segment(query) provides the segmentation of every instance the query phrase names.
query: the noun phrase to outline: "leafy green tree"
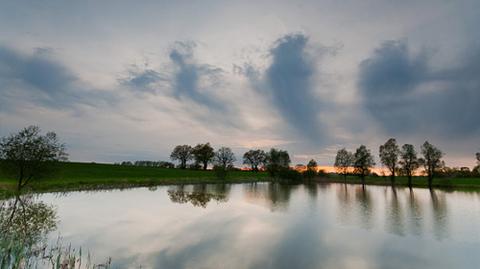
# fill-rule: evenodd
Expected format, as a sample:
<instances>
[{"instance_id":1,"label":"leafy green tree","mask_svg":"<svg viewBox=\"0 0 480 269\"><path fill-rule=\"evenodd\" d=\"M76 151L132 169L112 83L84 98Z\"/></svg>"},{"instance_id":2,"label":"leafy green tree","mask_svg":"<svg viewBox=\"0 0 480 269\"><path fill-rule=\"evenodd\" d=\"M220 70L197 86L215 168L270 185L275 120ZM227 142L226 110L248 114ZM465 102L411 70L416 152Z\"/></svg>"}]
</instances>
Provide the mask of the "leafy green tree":
<instances>
[{"instance_id":1,"label":"leafy green tree","mask_svg":"<svg viewBox=\"0 0 480 269\"><path fill-rule=\"evenodd\" d=\"M266 160L266 168L269 173L272 177L278 178L279 177L281 172L285 170L289 170L289 166L291 162L288 152L284 150L281 150L273 148L267 153Z\"/></svg>"},{"instance_id":2,"label":"leafy green tree","mask_svg":"<svg viewBox=\"0 0 480 269\"><path fill-rule=\"evenodd\" d=\"M443 163L441 159L443 155L442 151L427 141L424 141L426 142L422 145L421 150L423 156L424 157L420 159L420 164L424 166L426 172L428 177L428 183L430 189L432 187L432 183L434 176L438 169L442 167Z\"/></svg>"},{"instance_id":3,"label":"leafy green tree","mask_svg":"<svg viewBox=\"0 0 480 269\"><path fill-rule=\"evenodd\" d=\"M365 148L367 147L363 145L361 145L356 151L354 155L354 170L356 174L360 177L362 181L362 185L365 185L365 177L370 173L370 169L375 165L374 158L369 149Z\"/></svg>"},{"instance_id":4,"label":"leafy green tree","mask_svg":"<svg viewBox=\"0 0 480 269\"><path fill-rule=\"evenodd\" d=\"M266 155L265 151L258 149L256 150L250 150L244 153L243 158L243 164L249 165L251 168L251 170L256 172L259 170L259 166L264 165L266 161Z\"/></svg>"},{"instance_id":5,"label":"leafy green tree","mask_svg":"<svg viewBox=\"0 0 480 269\"><path fill-rule=\"evenodd\" d=\"M193 158L192 150L193 150L191 146L187 145L177 145L173 150L170 156L171 160L176 161L178 160L180 163L180 168L184 170L187 166L187 162Z\"/></svg>"},{"instance_id":6,"label":"leafy green tree","mask_svg":"<svg viewBox=\"0 0 480 269\"><path fill-rule=\"evenodd\" d=\"M204 170L206 170L208 166L209 163L211 163L215 155L214 149L211 147L210 143L206 143L204 144L197 144L193 149L193 155L196 162L202 164Z\"/></svg>"},{"instance_id":7,"label":"leafy green tree","mask_svg":"<svg viewBox=\"0 0 480 269\"><path fill-rule=\"evenodd\" d=\"M228 171L234 167L234 163L236 160L236 158L234 154L230 148L226 147L221 147L215 152L213 160L214 166L214 170L219 178L224 179L225 179L226 176Z\"/></svg>"},{"instance_id":8,"label":"leafy green tree","mask_svg":"<svg viewBox=\"0 0 480 269\"><path fill-rule=\"evenodd\" d=\"M337 172L338 173L343 175L345 183L346 183L346 179L349 171L348 171L350 167L352 167L354 163L354 157L352 153L348 151L344 148L338 150L337 153L335 160L334 166Z\"/></svg>"},{"instance_id":9,"label":"leafy green tree","mask_svg":"<svg viewBox=\"0 0 480 269\"><path fill-rule=\"evenodd\" d=\"M395 138L390 138L385 144L380 146L379 151L379 156L382 164L384 164L388 169L390 173L391 177L391 182L393 186L395 183L395 174L397 167L400 151Z\"/></svg>"},{"instance_id":10,"label":"leafy green tree","mask_svg":"<svg viewBox=\"0 0 480 269\"><path fill-rule=\"evenodd\" d=\"M39 127L35 126L29 126L14 134L4 137L0 141L0 164L2 169L6 175L11 176L17 179L17 189L20 190L33 180L37 180L50 175L57 170L59 162L67 160L67 155L65 151L65 145L59 141L55 132L48 132L44 135L40 135L41 131Z\"/></svg>"},{"instance_id":11,"label":"leafy green tree","mask_svg":"<svg viewBox=\"0 0 480 269\"><path fill-rule=\"evenodd\" d=\"M419 168L420 164L417 154L413 145L409 144L404 144L400 152L400 156L401 160L400 159L399 163L403 172L408 178L408 184L409 188L412 188L412 178L415 171Z\"/></svg>"}]
</instances>

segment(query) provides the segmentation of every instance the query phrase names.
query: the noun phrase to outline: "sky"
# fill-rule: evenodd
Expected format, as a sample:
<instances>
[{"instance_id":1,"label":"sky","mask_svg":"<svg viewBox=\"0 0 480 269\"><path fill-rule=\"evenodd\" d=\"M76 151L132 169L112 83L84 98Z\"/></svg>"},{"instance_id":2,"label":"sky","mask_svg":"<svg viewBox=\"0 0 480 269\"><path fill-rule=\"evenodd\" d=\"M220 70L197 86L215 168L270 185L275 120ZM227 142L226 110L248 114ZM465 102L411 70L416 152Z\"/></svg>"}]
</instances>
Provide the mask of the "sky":
<instances>
[{"instance_id":1,"label":"sky","mask_svg":"<svg viewBox=\"0 0 480 269\"><path fill-rule=\"evenodd\" d=\"M116 162L130 160L167 160L174 145L210 142L214 147L227 146L233 149L240 163L242 154L248 149L277 147L288 150L294 163L305 163L313 157L320 165L332 165L337 150L344 147L353 152L361 143L370 148L378 164L378 146L393 136L399 144L412 143L418 149L427 140L443 150L447 166L475 166L474 154L480 150L480 2L475 0L376 1L180 1L8 1L0 0L0 136L7 135L29 125L38 125L45 131L55 131L66 145L71 161Z\"/></svg>"}]
</instances>

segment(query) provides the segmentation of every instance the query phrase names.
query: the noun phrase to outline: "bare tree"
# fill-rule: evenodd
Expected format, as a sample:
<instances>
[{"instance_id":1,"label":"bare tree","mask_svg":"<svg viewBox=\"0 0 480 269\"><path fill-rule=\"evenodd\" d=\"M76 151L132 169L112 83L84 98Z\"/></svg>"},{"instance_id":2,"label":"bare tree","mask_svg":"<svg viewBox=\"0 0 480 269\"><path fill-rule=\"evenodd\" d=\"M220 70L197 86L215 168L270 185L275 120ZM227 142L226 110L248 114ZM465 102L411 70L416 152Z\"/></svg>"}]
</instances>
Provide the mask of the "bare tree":
<instances>
[{"instance_id":1,"label":"bare tree","mask_svg":"<svg viewBox=\"0 0 480 269\"><path fill-rule=\"evenodd\" d=\"M243 164L249 165L251 168L251 170L256 172L259 170L259 166L264 165L266 160L266 153L262 150L258 149L256 150L250 150L244 153L243 158Z\"/></svg>"},{"instance_id":2,"label":"bare tree","mask_svg":"<svg viewBox=\"0 0 480 269\"><path fill-rule=\"evenodd\" d=\"M345 183L346 183L346 179L349 171L349 168L353 166L354 158L353 154L350 152L348 152L345 148L341 148L343 149L338 150L335 160L334 166L336 170L339 174L343 175Z\"/></svg>"},{"instance_id":3,"label":"bare tree","mask_svg":"<svg viewBox=\"0 0 480 269\"><path fill-rule=\"evenodd\" d=\"M53 132L49 132L44 135L40 135L41 129L36 126L29 126L14 134L2 138L0 142L0 162L2 170L8 175L17 179L17 188L19 191L32 180L38 179L50 175L56 170L58 161L59 162L68 160L65 151L65 145L59 142L57 135Z\"/></svg>"},{"instance_id":4,"label":"bare tree","mask_svg":"<svg viewBox=\"0 0 480 269\"><path fill-rule=\"evenodd\" d=\"M478 153L476 153L476 157L478 165L480 165L480 152Z\"/></svg>"},{"instance_id":5,"label":"bare tree","mask_svg":"<svg viewBox=\"0 0 480 269\"><path fill-rule=\"evenodd\" d=\"M192 152L195 160L197 163L202 164L204 170L206 170L208 166L208 165L213 159L215 155L214 150L211 146L209 142L204 144L198 144L194 147Z\"/></svg>"},{"instance_id":6,"label":"bare tree","mask_svg":"<svg viewBox=\"0 0 480 269\"><path fill-rule=\"evenodd\" d=\"M424 158L420 159L420 164L424 166L428 177L428 182L429 188L431 188L435 172L436 173L437 169L442 167L443 163L441 159L443 155L442 151L437 148L433 145L431 144L427 141L424 141L426 142L422 145L421 150L423 157Z\"/></svg>"},{"instance_id":7,"label":"bare tree","mask_svg":"<svg viewBox=\"0 0 480 269\"><path fill-rule=\"evenodd\" d=\"M370 173L370 169L375 165L374 158L369 149L365 148L367 147L363 145L361 145L356 151L354 155L354 165L355 173L361 178L363 187L365 184L365 177Z\"/></svg>"},{"instance_id":8,"label":"bare tree","mask_svg":"<svg viewBox=\"0 0 480 269\"><path fill-rule=\"evenodd\" d=\"M412 188L412 177L416 169L418 169L420 165L419 158L418 160L417 153L413 145L409 144L404 144L401 149L400 154L401 159L400 162L399 162L403 171L408 178L408 184L409 188Z\"/></svg>"},{"instance_id":9,"label":"bare tree","mask_svg":"<svg viewBox=\"0 0 480 269\"><path fill-rule=\"evenodd\" d=\"M174 161L178 160L180 163L180 167L181 169L185 169L187 165L187 162L193 158L192 151L192 147L188 145L177 145L172 152L170 156L170 158Z\"/></svg>"},{"instance_id":10,"label":"bare tree","mask_svg":"<svg viewBox=\"0 0 480 269\"><path fill-rule=\"evenodd\" d=\"M400 151L395 138L390 138L385 144L380 146L379 151L379 156L382 164L384 164L388 169L390 173L391 177L391 182L393 186L395 183L395 174L397 166L398 161L398 157L400 153Z\"/></svg>"}]
</instances>

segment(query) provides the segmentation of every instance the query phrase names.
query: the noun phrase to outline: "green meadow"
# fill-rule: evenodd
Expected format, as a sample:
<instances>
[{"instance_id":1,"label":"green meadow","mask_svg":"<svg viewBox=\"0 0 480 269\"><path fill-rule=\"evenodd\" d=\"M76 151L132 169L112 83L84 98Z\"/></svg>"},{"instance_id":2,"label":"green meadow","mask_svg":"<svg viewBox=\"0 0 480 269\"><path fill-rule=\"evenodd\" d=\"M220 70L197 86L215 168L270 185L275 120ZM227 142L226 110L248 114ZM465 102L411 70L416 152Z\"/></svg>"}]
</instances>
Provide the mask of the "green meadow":
<instances>
[{"instance_id":1,"label":"green meadow","mask_svg":"<svg viewBox=\"0 0 480 269\"><path fill-rule=\"evenodd\" d=\"M264 181L268 180L267 173L263 172L255 173L248 171L234 171L230 172L225 180L219 180L213 171L151 167L125 166L109 164L67 162L60 164L59 171L51 178L47 178L33 181L28 186L31 190L40 192L49 191L84 190L147 186L175 184L223 183L235 183ZM15 189L16 183L15 179L8 178L4 175L0 173L0 190L6 191Z\"/></svg>"},{"instance_id":2,"label":"green meadow","mask_svg":"<svg viewBox=\"0 0 480 269\"><path fill-rule=\"evenodd\" d=\"M232 171L225 180L218 179L213 171L151 167L125 166L109 164L66 162L61 164L59 171L53 177L31 182L29 188L35 192L102 189L121 188L177 184L227 183L235 183L268 181L272 180L266 172L236 171ZM433 182L433 187L441 188L480 189L480 178L435 178ZM14 190L16 186L16 181L0 173L0 192L6 192ZM371 176L366 178L366 185L391 185L390 177L373 177ZM326 176L318 177L312 180L326 183L331 182L344 183L343 177L331 174ZM415 177L413 180L413 187L428 187L428 183L426 177ZM396 177L395 186L407 186L407 177ZM346 182L350 184L361 184L360 178L356 176L348 176Z\"/></svg>"}]
</instances>

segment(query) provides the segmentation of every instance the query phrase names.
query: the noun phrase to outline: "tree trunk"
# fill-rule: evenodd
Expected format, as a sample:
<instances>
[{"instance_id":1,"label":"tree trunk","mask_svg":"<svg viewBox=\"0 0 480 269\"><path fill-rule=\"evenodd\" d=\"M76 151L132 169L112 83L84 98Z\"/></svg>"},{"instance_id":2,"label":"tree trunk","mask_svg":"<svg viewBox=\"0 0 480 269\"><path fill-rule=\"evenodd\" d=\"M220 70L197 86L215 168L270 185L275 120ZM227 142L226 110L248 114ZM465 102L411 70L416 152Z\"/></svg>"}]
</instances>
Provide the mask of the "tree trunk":
<instances>
[{"instance_id":1,"label":"tree trunk","mask_svg":"<svg viewBox=\"0 0 480 269\"><path fill-rule=\"evenodd\" d=\"M20 173L18 181L17 190L17 191L21 192L20 191L22 187L22 183L24 176L24 170L22 165L20 168Z\"/></svg>"},{"instance_id":2,"label":"tree trunk","mask_svg":"<svg viewBox=\"0 0 480 269\"><path fill-rule=\"evenodd\" d=\"M432 187L433 175L429 175L428 178L428 184L430 190Z\"/></svg>"},{"instance_id":3,"label":"tree trunk","mask_svg":"<svg viewBox=\"0 0 480 269\"><path fill-rule=\"evenodd\" d=\"M411 190L412 188L412 176L410 175L408 175L408 185Z\"/></svg>"},{"instance_id":4,"label":"tree trunk","mask_svg":"<svg viewBox=\"0 0 480 269\"><path fill-rule=\"evenodd\" d=\"M345 172L343 176L344 176L344 182L346 185L347 181L347 175Z\"/></svg>"},{"instance_id":5,"label":"tree trunk","mask_svg":"<svg viewBox=\"0 0 480 269\"><path fill-rule=\"evenodd\" d=\"M203 162L203 170L207 170L208 164L208 162Z\"/></svg>"}]
</instances>

